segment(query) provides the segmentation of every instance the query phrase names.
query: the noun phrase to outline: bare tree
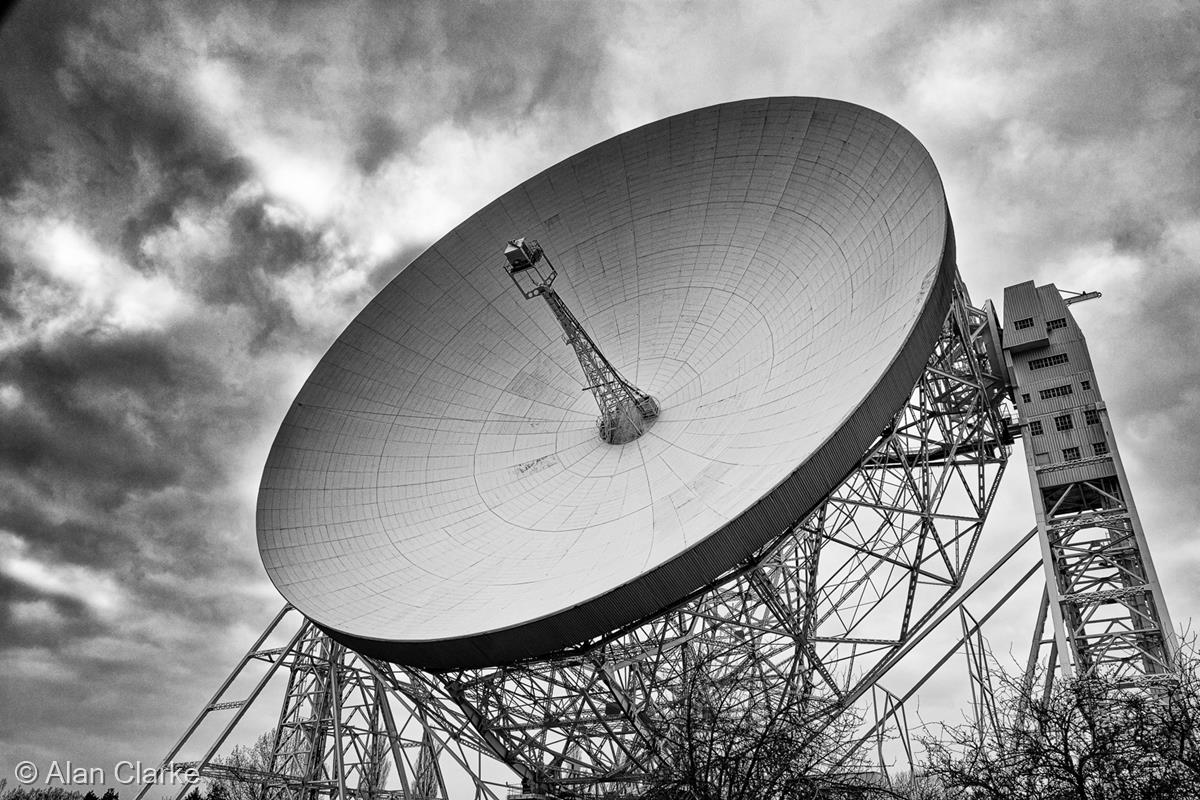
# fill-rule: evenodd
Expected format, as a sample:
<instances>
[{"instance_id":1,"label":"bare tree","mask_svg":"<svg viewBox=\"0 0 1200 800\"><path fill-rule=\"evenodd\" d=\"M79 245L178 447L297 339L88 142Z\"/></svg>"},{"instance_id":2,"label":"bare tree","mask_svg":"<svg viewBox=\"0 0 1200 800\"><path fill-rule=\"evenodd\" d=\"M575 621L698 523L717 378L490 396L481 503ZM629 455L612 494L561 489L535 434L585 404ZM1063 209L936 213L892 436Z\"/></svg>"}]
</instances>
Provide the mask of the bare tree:
<instances>
[{"instance_id":1,"label":"bare tree","mask_svg":"<svg viewBox=\"0 0 1200 800\"><path fill-rule=\"evenodd\" d=\"M875 772L829 771L829 765L837 763L857 737L851 735L862 720L850 712L836 713L826 700L804 695L801 680L762 672L762 658L748 641L744 655L728 648L716 652L692 647L671 707L661 710L667 729L663 765L642 796L646 800L794 800L887 797L899 796L880 784Z\"/></svg>"},{"instance_id":2,"label":"bare tree","mask_svg":"<svg viewBox=\"0 0 1200 800\"><path fill-rule=\"evenodd\" d=\"M1194 648L1189 646L1181 658L1182 666L1172 680L1138 688L1118 683L1103 675L1070 681L1056 681L1044 697L1028 697L1019 680L1000 675L997 700L999 720L995 730L981 731L973 724L942 727L936 736L926 737L927 769L945 788L946 796L1014 800L1178 800L1200 797L1200 674Z\"/></svg>"},{"instance_id":3,"label":"bare tree","mask_svg":"<svg viewBox=\"0 0 1200 800\"><path fill-rule=\"evenodd\" d=\"M231 777L212 780L210 788L210 799L214 793L222 800L262 800L267 794L261 778L271 769L274 742L274 731L266 731L258 736L253 744L235 746L228 756L223 759L222 763Z\"/></svg>"},{"instance_id":4,"label":"bare tree","mask_svg":"<svg viewBox=\"0 0 1200 800\"><path fill-rule=\"evenodd\" d=\"M281 789L287 779L297 779L303 777L296 774L281 774L279 760L275 755L276 731L270 730L261 734L251 745L234 747L230 754L219 762L224 777L212 779L208 800L269 800L289 795ZM384 791L390 771L389 755L390 751L389 741L385 735L372 736L369 742L365 762L350 765L356 782L348 787L359 797L369 797ZM327 754L325 764L328 769L332 769L333 757Z\"/></svg>"}]
</instances>

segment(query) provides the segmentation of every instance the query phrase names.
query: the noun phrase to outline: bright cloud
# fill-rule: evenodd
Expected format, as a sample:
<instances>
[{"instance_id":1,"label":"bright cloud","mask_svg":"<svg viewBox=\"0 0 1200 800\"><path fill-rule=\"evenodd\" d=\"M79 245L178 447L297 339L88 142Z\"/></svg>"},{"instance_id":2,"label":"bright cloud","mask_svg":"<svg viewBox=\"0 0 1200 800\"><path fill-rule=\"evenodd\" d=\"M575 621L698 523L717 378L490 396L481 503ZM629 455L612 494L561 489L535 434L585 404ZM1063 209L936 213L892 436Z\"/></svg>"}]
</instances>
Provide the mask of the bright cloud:
<instances>
[{"instance_id":1,"label":"bright cloud","mask_svg":"<svg viewBox=\"0 0 1200 800\"><path fill-rule=\"evenodd\" d=\"M40 593L79 600L103 617L111 618L120 612L123 604L122 591L113 577L79 565L49 564L30 556L27 542L10 533L0 530L0 572ZM22 613L26 619L38 615L39 602L34 602Z\"/></svg>"},{"instance_id":2,"label":"bright cloud","mask_svg":"<svg viewBox=\"0 0 1200 800\"><path fill-rule=\"evenodd\" d=\"M46 334L53 336L69 331L84 331L96 326L117 331L138 331L163 328L187 310L183 299L173 283L166 276L142 274L111 253L105 251L79 226L67 220L50 218L46 220L27 220L9 223L8 231L16 245L28 253L31 262L58 290L42 294L43 301L52 304L54 311L39 323Z\"/></svg>"}]
</instances>

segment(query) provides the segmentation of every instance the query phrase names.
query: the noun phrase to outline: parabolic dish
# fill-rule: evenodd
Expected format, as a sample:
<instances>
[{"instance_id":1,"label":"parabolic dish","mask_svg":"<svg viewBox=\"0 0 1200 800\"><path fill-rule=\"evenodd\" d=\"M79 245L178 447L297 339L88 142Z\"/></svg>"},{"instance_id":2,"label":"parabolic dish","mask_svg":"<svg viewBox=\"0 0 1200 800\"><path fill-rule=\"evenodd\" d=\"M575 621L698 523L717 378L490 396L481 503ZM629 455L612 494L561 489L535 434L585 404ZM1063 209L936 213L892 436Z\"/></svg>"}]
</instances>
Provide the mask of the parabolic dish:
<instances>
[{"instance_id":1,"label":"parabolic dish","mask_svg":"<svg viewBox=\"0 0 1200 800\"><path fill-rule=\"evenodd\" d=\"M663 119L600 143L530 178L463 222L409 265L366 306L321 359L285 417L265 467L258 503L258 545L269 576L285 598L337 640L365 654L434 670L491 665L544 655L653 615L720 576L809 512L850 470L906 399L923 368L947 311L954 271L953 237L942 184L928 153L908 131L876 112L847 103L814 98L771 98L723 104ZM505 241L521 236L537 239L560 272L554 287L616 368L660 403L660 416L643 436L624 445L608 445L597 436L597 404L584 386L580 365L545 302L523 298L504 270Z\"/></svg>"}]
</instances>

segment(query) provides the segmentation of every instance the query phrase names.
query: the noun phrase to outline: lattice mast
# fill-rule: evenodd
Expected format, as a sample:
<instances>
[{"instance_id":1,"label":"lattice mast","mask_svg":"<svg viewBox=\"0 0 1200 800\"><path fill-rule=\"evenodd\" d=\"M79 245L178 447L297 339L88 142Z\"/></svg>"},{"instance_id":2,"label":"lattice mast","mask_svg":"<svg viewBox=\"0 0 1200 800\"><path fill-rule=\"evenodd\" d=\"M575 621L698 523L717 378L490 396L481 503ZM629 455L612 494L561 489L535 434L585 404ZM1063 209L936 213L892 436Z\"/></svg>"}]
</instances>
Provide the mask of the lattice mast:
<instances>
[{"instance_id":1,"label":"lattice mast","mask_svg":"<svg viewBox=\"0 0 1200 800\"><path fill-rule=\"evenodd\" d=\"M519 238L508 242L505 252L506 271L528 300L540 295L545 299L563 329L565 342L572 347L583 370L587 388L592 392L600 411L598 425L601 438L611 444L624 444L641 436L650 421L657 417L660 409L655 399L626 380L604 355L551 285L558 273L537 241ZM545 274L536 266L543 261L548 270Z\"/></svg>"},{"instance_id":2,"label":"lattice mast","mask_svg":"<svg viewBox=\"0 0 1200 800\"><path fill-rule=\"evenodd\" d=\"M1031 281L1005 288L1003 347L1019 415L1047 583L1030 660L1031 671L1037 664L1047 614L1053 625L1050 660L1068 677L1102 673L1132 686L1169 677L1177 647L1166 604L1082 333L1068 308L1069 303L1098 296L1094 293L1064 299L1054 284L1038 287Z\"/></svg>"}]
</instances>

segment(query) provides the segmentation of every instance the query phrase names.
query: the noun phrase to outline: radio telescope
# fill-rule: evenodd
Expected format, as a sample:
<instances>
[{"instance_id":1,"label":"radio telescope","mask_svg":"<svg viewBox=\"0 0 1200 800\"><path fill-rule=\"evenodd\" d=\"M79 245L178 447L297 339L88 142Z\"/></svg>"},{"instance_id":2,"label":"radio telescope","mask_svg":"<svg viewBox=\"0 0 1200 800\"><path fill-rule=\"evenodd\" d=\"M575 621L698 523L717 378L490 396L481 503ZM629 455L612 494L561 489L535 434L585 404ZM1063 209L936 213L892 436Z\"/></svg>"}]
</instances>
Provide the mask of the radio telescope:
<instances>
[{"instance_id":1,"label":"radio telescope","mask_svg":"<svg viewBox=\"0 0 1200 800\"><path fill-rule=\"evenodd\" d=\"M874 111L830 99L776 98L721 105L661 120L589 148L523 183L460 224L402 271L351 323L316 367L285 418L264 471L258 511L259 546L269 575L285 598L336 639L367 655L435 669L496 664L540 656L657 613L719 576L805 515L840 481L904 402L932 347L947 309L954 266L952 233L941 183L928 154L906 130ZM581 366L552 313L522 297L505 276L502 250L516 236L538 241L559 270L556 289L612 364L658 401L662 411L643 435L618 445L601 438Z\"/></svg>"},{"instance_id":2,"label":"radio telescope","mask_svg":"<svg viewBox=\"0 0 1200 800\"><path fill-rule=\"evenodd\" d=\"M869 701L875 712L852 736L825 736L819 763L832 775L884 773L884 728L906 743L903 705L959 648L967 651L973 708L982 731L994 716L980 626L1036 574L1046 577L1024 684L1032 691L1035 672L1112 675L1129 687L1170 682L1177 645L1084 339L1067 306L1092 297L1026 282L1005 289L1006 328L989 302L975 308L957 272L952 225L939 177L925 149L895 121L850 103L810 98L771 98L718 105L657 121L594 146L525 181L447 233L385 287L332 344L288 411L268 458L258 500L258 541L267 573L288 602L163 761L193 770L178 798L201 776L255 783L268 798L449 798L443 762L469 778L476 797L500 798L482 758L520 778L514 798L634 798L672 768L718 720L720 698L758 734L761 720L796 712L816 737ZM971 582L968 572L1015 438L1022 437L1037 525ZM218 749L277 671L289 675L267 764L250 770L214 759ZM963 636L901 696L882 686L890 671L957 614ZM198 762L173 761L212 712L234 714ZM1017 580L1000 572L1036 535L1042 553ZM965 603L998 574L1000 600L977 618ZM304 617L286 644L267 643L293 609ZM255 661L266 671L240 700L228 696ZM381 785L393 764L400 788ZM879 761L861 755L874 740Z\"/></svg>"}]
</instances>

